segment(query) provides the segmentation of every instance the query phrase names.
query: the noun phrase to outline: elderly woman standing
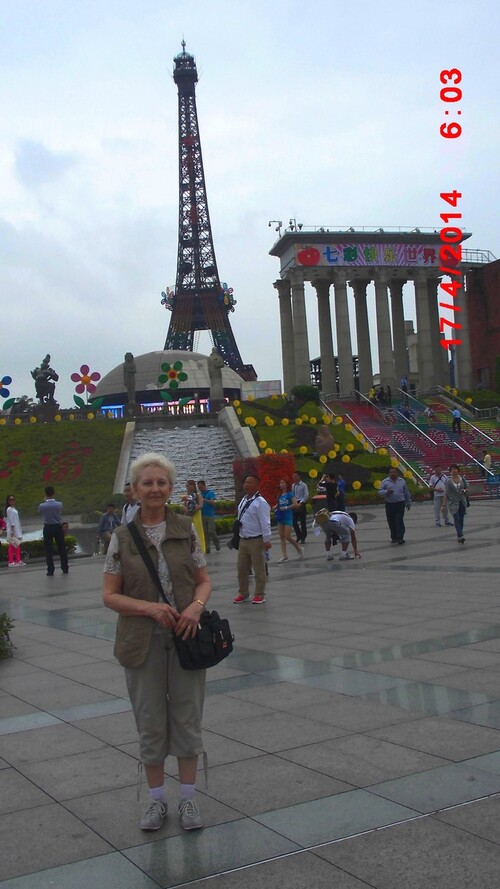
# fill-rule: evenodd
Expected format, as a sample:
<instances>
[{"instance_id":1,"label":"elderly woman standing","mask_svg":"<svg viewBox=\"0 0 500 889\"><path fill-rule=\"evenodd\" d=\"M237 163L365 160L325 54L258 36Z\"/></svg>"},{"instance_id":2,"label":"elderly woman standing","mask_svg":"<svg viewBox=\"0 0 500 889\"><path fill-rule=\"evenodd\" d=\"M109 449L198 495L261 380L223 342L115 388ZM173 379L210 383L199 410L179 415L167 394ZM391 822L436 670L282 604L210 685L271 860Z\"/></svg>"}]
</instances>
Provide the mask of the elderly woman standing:
<instances>
[{"instance_id":1,"label":"elderly woman standing","mask_svg":"<svg viewBox=\"0 0 500 889\"><path fill-rule=\"evenodd\" d=\"M198 755L202 753L201 724L204 696L205 670L185 671L180 666L173 639L173 633L185 639L195 635L199 619L209 598L211 589L204 556L190 517L178 515L164 505L172 495L175 473L172 463L159 454L150 453L137 458L130 467L130 479L135 498L140 501L140 509L130 524L135 526L156 568L168 604L159 600L159 594L127 525L120 526L113 534L104 566L104 604L119 613L114 654L125 669L127 686L139 735L141 760L144 766L150 791L150 802L139 823L143 831L160 829L167 814L167 805L164 794L164 762L168 754L177 756L181 798L178 808L182 827L187 830L199 829L204 826L194 798Z\"/></svg>"},{"instance_id":2,"label":"elderly woman standing","mask_svg":"<svg viewBox=\"0 0 500 889\"><path fill-rule=\"evenodd\" d=\"M445 486L445 495L443 501L443 510L447 507L453 518L457 535L457 542L464 545L465 541L463 534L464 517L466 513L467 501L467 484L466 480L460 473L460 467L457 463L450 466L450 476L446 479Z\"/></svg>"}]
</instances>

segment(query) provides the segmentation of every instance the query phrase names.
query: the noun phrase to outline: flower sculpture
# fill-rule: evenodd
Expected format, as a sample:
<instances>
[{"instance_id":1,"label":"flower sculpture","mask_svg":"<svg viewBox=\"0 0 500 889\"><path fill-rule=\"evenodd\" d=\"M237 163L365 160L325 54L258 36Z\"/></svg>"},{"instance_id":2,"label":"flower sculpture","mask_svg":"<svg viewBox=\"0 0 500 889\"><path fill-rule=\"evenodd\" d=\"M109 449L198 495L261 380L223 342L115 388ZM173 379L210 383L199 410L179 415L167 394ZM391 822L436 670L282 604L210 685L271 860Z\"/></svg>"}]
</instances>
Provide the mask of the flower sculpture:
<instances>
[{"instance_id":1,"label":"flower sculpture","mask_svg":"<svg viewBox=\"0 0 500 889\"><path fill-rule=\"evenodd\" d=\"M12 378L9 376L3 376L0 382L0 397L6 398L10 395L10 391L6 387L12 383Z\"/></svg>"},{"instance_id":2,"label":"flower sculpture","mask_svg":"<svg viewBox=\"0 0 500 889\"><path fill-rule=\"evenodd\" d=\"M314 479L315 478L318 476L318 472L316 469L313 469L309 470L309 477Z\"/></svg>"},{"instance_id":3,"label":"flower sculpture","mask_svg":"<svg viewBox=\"0 0 500 889\"><path fill-rule=\"evenodd\" d=\"M218 299L225 307L226 311L231 312L235 311L234 307L237 301L233 298L233 288L229 287L227 283L223 282L221 286L221 290L218 294Z\"/></svg>"},{"instance_id":4,"label":"flower sculpture","mask_svg":"<svg viewBox=\"0 0 500 889\"><path fill-rule=\"evenodd\" d=\"M90 369L88 365L84 364L80 367L80 373L76 373L71 374L71 380L76 383L75 390L77 394L81 394L86 391L89 394L93 394L96 390L95 383L101 379L101 374L97 372L90 373Z\"/></svg>"},{"instance_id":5,"label":"flower sculpture","mask_svg":"<svg viewBox=\"0 0 500 889\"><path fill-rule=\"evenodd\" d=\"M173 307L174 297L174 291L167 287L166 286L166 290L161 292L162 299L161 300L161 304L168 310L172 311Z\"/></svg>"},{"instance_id":6,"label":"flower sculpture","mask_svg":"<svg viewBox=\"0 0 500 889\"><path fill-rule=\"evenodd\" d=\"M168 382L168 389L161 389L161 398L166 401L170 400L177 389L180 382L184 382L188 379L188 375L182 370L183 366L182 361L177 361L172 365L165 363L160 364L162 373L158 376L158 383L162 386Z\"/></svg>"},{"instance_id":7,"label":"flower sculpture","mask_svg":"<svg viewBox=\"0 0 500 889\"><path fill-rule=\"evenodd\" d=\"M352 484L352 488L357 491L358 489L359 491L361 487L361 483L359 480L355 480Z\"/></svg>"}]
</instances>

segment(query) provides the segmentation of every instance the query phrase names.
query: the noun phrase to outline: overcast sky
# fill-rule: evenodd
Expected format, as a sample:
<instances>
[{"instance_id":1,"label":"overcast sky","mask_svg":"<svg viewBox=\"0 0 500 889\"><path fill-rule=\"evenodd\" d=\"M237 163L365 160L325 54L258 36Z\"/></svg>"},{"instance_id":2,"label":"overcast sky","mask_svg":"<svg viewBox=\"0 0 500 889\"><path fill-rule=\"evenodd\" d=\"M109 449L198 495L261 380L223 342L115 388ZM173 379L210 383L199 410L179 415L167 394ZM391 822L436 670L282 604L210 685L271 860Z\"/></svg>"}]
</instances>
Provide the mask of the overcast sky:
<instances>
[{"instance_id":1,"label":"overcast sky","mask_svg":"<svg viewBox=\"0 0 500 889\"><path fill-rule=\"evenodd\" d=\"M74 386L69 376L84 363L103 375L122 361L126 350L138 354L163 348L170 315L160 304L161 290L175 284L178 199L177 91L172 79L173 61L184 38L198 65L197 105L212 226L220 277L233 287L238 306L230 319L244 362L253 363L261 380L282 377L277 294L272 285L279 272L279 261L267 255L277 235L267 222L293 218L307 226L439 227L440 191L462 190L463 225L473 234L466 246L487 249L500 258L499 204L499 8L497 2L411 3L383 0L350 4L327 0L307 4L289 0L0 0L0 278L3 310L0 376L11 375L11 395L35 394L29 371L49 352L61 379L55 394L63 407L72 405ZM455 67L463 71L462 136L456 141L439 136L444 107L439 98L439 71ZM318 354L316 298L307 288L311 358ZM413 314L411 294L407 294L407 318ZM210 351L207 339L201 338L200 351Z\"/></svg>"}]
</instances>

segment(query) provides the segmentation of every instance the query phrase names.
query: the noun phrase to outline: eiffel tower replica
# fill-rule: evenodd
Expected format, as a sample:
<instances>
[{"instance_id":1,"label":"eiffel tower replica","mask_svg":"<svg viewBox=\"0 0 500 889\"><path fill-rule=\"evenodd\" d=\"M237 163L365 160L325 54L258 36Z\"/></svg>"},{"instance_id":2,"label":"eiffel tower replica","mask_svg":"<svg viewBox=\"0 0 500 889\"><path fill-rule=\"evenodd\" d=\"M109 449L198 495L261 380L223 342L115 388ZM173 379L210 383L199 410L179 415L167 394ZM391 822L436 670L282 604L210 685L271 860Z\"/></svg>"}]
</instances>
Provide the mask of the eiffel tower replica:
<instances>
[{"instance_id":1,"label":"eiffel tower replica","mask_svg":"<svg viewBox=\"0 0 500 889\"><path fill-rule=\"evenodd\" d=\"M182 40L182 52L174 58L173 78L178 88L179 152L179 221L177 267L175 290L165 305L172 311L164 349L169 350L193 351L196 331L209 330L215 346L227 366L233 369L245 380L257 380L254 366L243 364L227 314L235 308L231 293L221 287L213 243L205 181L196 105L195 88L198 78L195 58L184 49L186 44Z\"/></svg>"}]
</instances>

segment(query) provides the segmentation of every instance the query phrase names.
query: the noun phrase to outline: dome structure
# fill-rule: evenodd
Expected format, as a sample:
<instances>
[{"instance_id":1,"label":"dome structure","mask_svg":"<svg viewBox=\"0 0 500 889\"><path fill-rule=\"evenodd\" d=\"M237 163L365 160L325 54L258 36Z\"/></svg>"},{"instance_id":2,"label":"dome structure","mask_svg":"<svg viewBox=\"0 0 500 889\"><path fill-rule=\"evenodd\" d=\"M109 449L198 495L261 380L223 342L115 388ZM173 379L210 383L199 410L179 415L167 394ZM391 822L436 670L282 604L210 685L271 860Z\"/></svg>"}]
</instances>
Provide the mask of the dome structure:
<instances>
[{"instance_id":1,"label":"dome structure","mask_svg":"<svg viewBox=\"0 0 500 889\"><path fill-rule=\"evenodd\" d=\"M177 350L161 350L134 356L136 370L135 379L135 398L137 403L146 404L156 404L161 401L159 390L163 388L180 398L191 396L197 393L200 399L208 398L210 394L210 383L208 369L208 356L201 353ZM97 385L94 397L104 397L106 406L114 406L123 405L127 400L123 369L123 362L103 377ZM224 366L222 370L222 383L225 396L231 399L238 398L241 392L242 378L231 368ZM169 372L165 365L170 369L171 377L178 385L172 389L167 382L159 382L159 376L168 376Z\"/></svg>"}]
</instances>

